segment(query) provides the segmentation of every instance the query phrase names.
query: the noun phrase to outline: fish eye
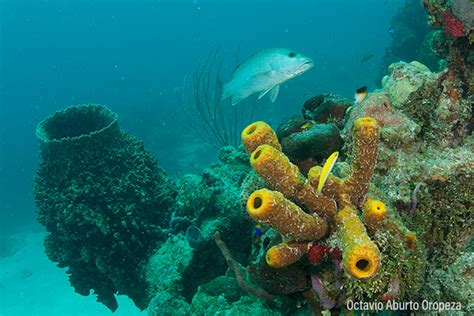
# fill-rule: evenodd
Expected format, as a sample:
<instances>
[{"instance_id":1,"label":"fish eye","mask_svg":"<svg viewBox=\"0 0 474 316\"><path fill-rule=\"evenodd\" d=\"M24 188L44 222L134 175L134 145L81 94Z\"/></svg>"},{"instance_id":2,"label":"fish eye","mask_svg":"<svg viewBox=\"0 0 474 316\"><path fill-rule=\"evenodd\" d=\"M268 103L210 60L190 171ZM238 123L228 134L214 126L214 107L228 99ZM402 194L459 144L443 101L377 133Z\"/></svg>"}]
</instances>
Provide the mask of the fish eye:
<instances>
[{"instance_id":1,"label":"fish eye","mask_svg":"<svg viewBox=\"0 0 474 316\"><path fill-rule=\"evenodd\" d=\"M296 56L296 53L295 52L291 52L287 55L291 58L292 58Z\"/></svg>"}]
</instances>

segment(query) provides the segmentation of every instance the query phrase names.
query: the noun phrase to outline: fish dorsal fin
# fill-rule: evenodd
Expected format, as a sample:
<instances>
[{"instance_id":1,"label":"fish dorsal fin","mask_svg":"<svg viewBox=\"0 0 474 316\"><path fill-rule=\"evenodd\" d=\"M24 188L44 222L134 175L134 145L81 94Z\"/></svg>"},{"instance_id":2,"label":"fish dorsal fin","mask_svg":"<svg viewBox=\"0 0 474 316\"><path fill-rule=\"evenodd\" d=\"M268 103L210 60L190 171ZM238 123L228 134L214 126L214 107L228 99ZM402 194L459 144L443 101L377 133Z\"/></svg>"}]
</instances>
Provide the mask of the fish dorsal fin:
<instances>
[{"instance_id":1,"label":"fish dorsal fin","mask_svg":"<svg viewBox=\"0 0 474 316\"><path fill-rule=\"evenodd\" d=\"M266 95L266 94L270 92L270 99L271 99L273 103L274 101L278 95L279 89L279 85L274 85L276 86L273 86L268 89L261 92L260 93L258 97L258 99L260 99ZM273 95L276 94L274 97L274 99L273 100Z\"/></svg>"},{"instance_id":2,"label":"fish dorsal fin","mask_svg":"<svg viewBox=\"0 0 474 316\"><path fill-rule=\"evenodd\" d=\"M318 187L318 192L321 193L324 185L326 181L329 176L332 169L333 168L338 157L338 153L337 151L330 155L330 156L326 161L322 169L319 180Z\"/></svg>"},{"instance_id":3,"label":"fish dorsal fin","mask_svg":"<svg viewBox=\"0 0 474 316\"><path fill-rule=\"evenodd\" d=\"M277 85L273 87L270 91L269 98L270 96L270 100L273 104L274 103L278 96L279 91L279 87L281 86Z\"/></svg>"}]
</instances>

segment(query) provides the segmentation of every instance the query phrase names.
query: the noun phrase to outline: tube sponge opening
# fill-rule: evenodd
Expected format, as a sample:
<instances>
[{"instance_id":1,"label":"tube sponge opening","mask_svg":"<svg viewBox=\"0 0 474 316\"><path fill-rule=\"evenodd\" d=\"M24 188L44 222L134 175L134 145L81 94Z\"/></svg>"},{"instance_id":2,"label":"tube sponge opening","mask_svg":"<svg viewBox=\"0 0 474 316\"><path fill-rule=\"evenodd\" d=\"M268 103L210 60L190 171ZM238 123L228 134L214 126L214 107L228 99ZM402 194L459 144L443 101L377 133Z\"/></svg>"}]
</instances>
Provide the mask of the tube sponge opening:
<instances>
[{"instance_id":1,"label":"tube sponge opening","mask_svg":"<svg viewBox=\"0 0 474 316\"><path fill-rule=\"evenodd\" d=\"M274 201L271 191L264 189L253 192L249 198L247 202L247 210L249 215L257 220L263 220L271 215L269 214L275 206L273 205Z\"/></svg>"},{"instance_id":2,"label":"tube sponge opening","mask_svg":"<svg viewBox=\"0 0 474 316\"><path fill-rule=\"evenodd\" d=\"M378 138L378 124L376 120L374 118L370 117L362 117L357 119L354 123L355 132L362 136L377 136L377 140Z\"/></svg>"},{"instance_id":3,"label":"tube sponge opening","mask_svg":"<svg viewBox=\"0 0 474 316\"><path fill-rule=\"evenodd\" d=\"M384 223L387 218L388 214L387 209L384 203L378 200L368 198L364 205L362 217L367 227L371 229L376 229Z\"/></svg>"},{"instance_id":4,"label":"tube sponge opening","mask_svg":"<svg viewBox=\"0 0 474 316\"><path fill-rule=\"evenodd\" d=\"M380 263L380 253L377 247L368 236L365 228L355 210L350 207L346 207L338 213L337 220L338 218L339 236L342 244L343 252L343 265L346 272L358 279L366 279L372 277L377 273Z\"/></svg>"},{"instance_id":5,"label":"tube sponge opening","mask_svg":"<svg viewBox=\"0 0 474 316\"><path fill-rule=\"evenodd\" d=\"M242 131L241 135L241 139L245 149L249 154L253 152L258 146L265 144L269 145L280 151L281 151L281 147L278 141L276 134L270 126L266 123L262 121L258 121L249 125Z\"/></svg>"},{"instance_id":6,"label":"tube sponge opening","mask_svg":"<svg viewBox=\"0 0 474 316\"><path fill-rule=\"evenodd\" d=\"M105 106L97 104L83 104L85 105L72 106L57 112L53 115L46 118L37 126L36 133L37 137L42 143L57 142L70 139L70 140L82 137L89 137L103 132L113 126L118 125L118 116Z\"/></svg>"},{"instance_id":7,"label":"tube sponge opening","mask_svg":"<svg viewBox=\"0 0 474 316\"><path fill-rule=\"evenodd\" d=\"M349 251L345 251L344 254L343 262L346 273L347 272L357 279L366 279L371 277L375 275L378 270L379 265L380 261L380 255L377 248L375 248L370 245L359 244L351 247Z\"/></svg>"}]
</instances>

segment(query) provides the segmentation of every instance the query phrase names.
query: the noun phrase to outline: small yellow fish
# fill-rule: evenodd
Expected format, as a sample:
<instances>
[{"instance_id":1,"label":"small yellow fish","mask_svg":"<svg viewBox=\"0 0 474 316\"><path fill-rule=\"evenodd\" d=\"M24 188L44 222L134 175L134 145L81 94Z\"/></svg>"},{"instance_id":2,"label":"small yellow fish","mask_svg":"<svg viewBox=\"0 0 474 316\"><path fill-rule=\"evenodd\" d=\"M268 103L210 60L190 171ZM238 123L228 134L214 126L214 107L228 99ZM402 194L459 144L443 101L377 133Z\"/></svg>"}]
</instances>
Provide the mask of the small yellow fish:
<instances>
[{"instance_id":1,"label":"small yellow fish","mask_svg":"<svg viewBox=\"0 0 474 316\"><path fill-rule=\"evenodd\" d=\"M314 124L315 126L316 122L312 120L309 120L309 121L303 124L300 128L301 130L305 130L311 128Z\"/></svg>"},{"instance_id":2,"label":"small yellow fish","mask_svg":"<svg viewBox=\"0 0 474 316\"><path fill-rule=\"evenodd\" d=\"M330 156L326 161L322 169L318 185L318 192L321 193L324 185L331 171L334 166L339 154L338 151L337 151L330 155Z\"/></svg>"},{"instance_id":3,"label":"small yellow fish","mask_svg":"<svg viewBox=\"0 0 474 316\"><path fill-rule=\"evenodd\" d=\"M362 102L366 96L367 94L367 87L365 86L356 90L355 97L355 102L358 103Z\"/></svg>"},{"instance_id":4,"label":"small yellow fish","mask_svg":"<svg viewBox=\"0 0 474 316\"><path fill-rule=\"evenodd\" d=\"M303 130L308 129L311 125L312 124L308 122L304 124L301 126L302 131Z\"/></svg>"}]
</instances>

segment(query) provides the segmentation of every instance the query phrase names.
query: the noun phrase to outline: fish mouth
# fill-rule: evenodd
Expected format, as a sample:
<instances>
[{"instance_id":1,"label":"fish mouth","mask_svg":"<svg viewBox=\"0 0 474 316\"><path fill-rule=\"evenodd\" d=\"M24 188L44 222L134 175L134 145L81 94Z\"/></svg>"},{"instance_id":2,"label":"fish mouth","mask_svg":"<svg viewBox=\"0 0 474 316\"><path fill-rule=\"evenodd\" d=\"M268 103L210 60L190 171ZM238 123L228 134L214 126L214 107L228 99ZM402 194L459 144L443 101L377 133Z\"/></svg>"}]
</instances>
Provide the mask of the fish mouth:
<instances>
[{"instance_id":1,"label":"fish mouth","mask_svg":"<svg viewBox=\"0 0 474 316\"><path fill-rule=\"evenodd\" d=\"M297 72L297 74L300 74L310 69L314 66L314 64L312 60L308 60L304 62L300 65L300 66Z\"/></svg>"},{"instance_id":2,"label":"fish mouth","mask_svg":"<svg viewBox=\"0 0 474 316\"><path fill-rule=\"evenodd\" d=\"M312 60L308 60L304 62L301 66L302 69L307 70L313 67L314 65L313 61Z\"/></svg>"}]
</instances>

